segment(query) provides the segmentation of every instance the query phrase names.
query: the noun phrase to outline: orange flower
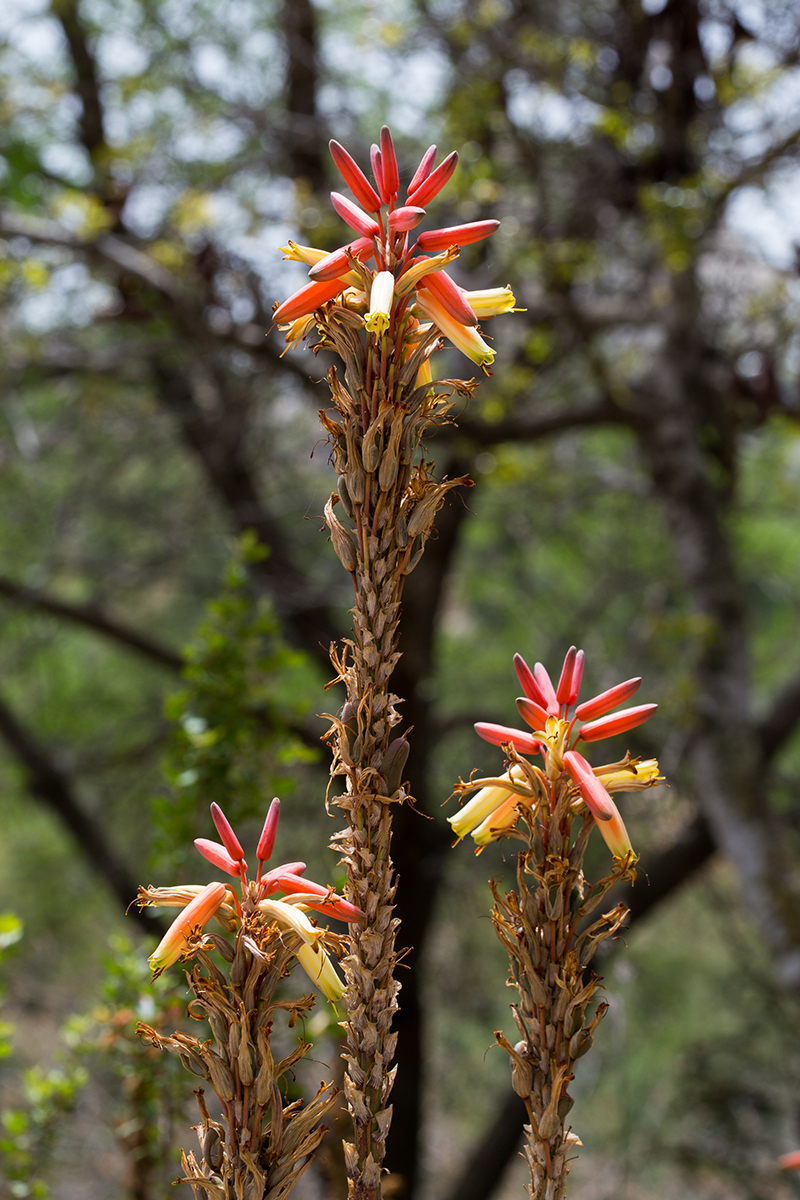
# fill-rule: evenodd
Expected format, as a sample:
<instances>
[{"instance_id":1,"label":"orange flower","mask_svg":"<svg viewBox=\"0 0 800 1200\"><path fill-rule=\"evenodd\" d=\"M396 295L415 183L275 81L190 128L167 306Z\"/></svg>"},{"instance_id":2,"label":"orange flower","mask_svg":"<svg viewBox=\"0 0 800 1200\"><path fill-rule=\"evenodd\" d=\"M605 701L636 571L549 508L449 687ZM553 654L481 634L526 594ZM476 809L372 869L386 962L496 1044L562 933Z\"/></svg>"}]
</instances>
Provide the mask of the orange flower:
<instances>
[{"instance_id":1,"label":"orange flower","mask_svg":"<svg viewBox=\"0 0 800 1200\"><path fill-rule=\"evenodd\" d=\"M204 927L224 901L228 889L224 883L209 883L183 910L172 924L154 952L148 960L156 977L177 960L186 948L189 934Z\"/></svg>"}]
</instances>

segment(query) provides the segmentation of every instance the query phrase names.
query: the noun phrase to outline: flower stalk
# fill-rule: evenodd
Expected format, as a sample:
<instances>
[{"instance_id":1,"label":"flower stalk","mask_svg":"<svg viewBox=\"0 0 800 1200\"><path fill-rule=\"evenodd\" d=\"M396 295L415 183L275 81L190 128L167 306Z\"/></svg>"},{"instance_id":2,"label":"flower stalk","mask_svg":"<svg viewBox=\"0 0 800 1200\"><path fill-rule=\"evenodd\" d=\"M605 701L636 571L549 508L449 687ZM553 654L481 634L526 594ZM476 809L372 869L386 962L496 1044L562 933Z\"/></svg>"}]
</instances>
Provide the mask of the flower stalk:
<instances>
[{"instance_id":1,"label":"flower stalk","mask_svg":"<svg viewBox=\"0 0 800 1200\"><path fill-rule=\"evenodd\" d=\"M398 658L397 641L403 583L420 561L438 509L451 489L471 483L467 478L435 480L432 465L420 452L422 436L449 421L454 395L469 397L473 384L461 380L435 379L429 358L445 337L488 373L495 353L477 330L478 319L461 288L442 271L459 255L459 246L489 236L500 224L493 220L436 232L440 253L431 257L413 231L425 216L425 205L436 196L455 170L457 155L450 154L434 169L435 146L427 151L402 199L397 159L390 132L385 126L370 155L375 188L344 148L331 142L332 157L356 201L332 192L333 208L362 239L326 256L290 245L290 256L309 262L312 277L325 274L325 282L307 285L277 308L273 316L293 345L301 335L297 320L305 313L314 315L302 334L318 334L314 348L334 351L343 367L328 370L332 406L319 414L328 437L339 486L325 506L325 520L336 555L352 578L354 590L353 633L341 649L330 648L337 681L345 684L346 700L326 735L333 752L331 779L341 779L344 788L331 801L344 812L348 827L334 839L348 870L348 898L367 915L352 925L345 960L347 1010L344 1089L353 1123L353 1140L344 1144L350 1194L358 1200L379 1200L386 1137L391 1119L390 1097L396 1036L390 1028L397 1007L395 881L391 855L392 808L408 798L401 779L409 745L399 734L398 697L391 691L391 677ZM506 290L496 311L508 310Z\"/></svg>"},{"instance_id":2,"label":"flower stalk","mask_svg":"<svg viewBox=\"0 0 800 1200\"><path fill-rule=\"evenodd\" d=\"M580 1140L567 1123L573 1100L568 1091L577 1060L590 1050L595 1032L608 1006L595 998L601 982L590 965L600 943L614 935L627 918L623 903L595 919L592 915L615 882L635 879L636 856L610 792L651 787L661 781L657 763L626 757L622 761L594 769L573 747L583 734L576 727L581 710L590 715L604 713L629 697L641 681L629 681L571 712L579 694L584 656L572 646L566 656L557 689L541 663L532 672L518 655L514 663L525 695L516 702L532 733L484 723L475 727L486 740L503 745L510 767L503 776L459 782L457 794L478 793L449 820L459 840L471 834L478 854L491 841L510 836L524 843L517 858L516 889L505 892L493 881L493 926L509 957L510 982L519 999L511 1008L519 1039L513 1045L500 1030L494 1036L511 1060L512 1085L525 1104L528 1116L525 1151L530 1171L532 1200L563 1200L572 1155ZM614 856L611 872L594 884L585 878L583 866L588 840L597 825ZM657 706L641 706L627 726L625 715L596 734L598 739L647 720ZM542 765L531 763L523 754L541 755Z\"/></svg>"},{"instance_id":3,"label":"flower stalk","mask_svg":"<svg viewBox=\"0 0 800 1200\"><path fill-rule=\"evenodd\" d=\"M193 997L188 1011L195 1020L207 1019L213 1039L205 1040L179 1032L167 1037L142 1022L137 1028L138 1036L153 1046L179 1055L187 1069L205 1083L196 1092L202 1120L196 1128L200 1153L182 1151L183 1183L190 1184L197 1200L283 1200L309 1165L326 1129L321 1120L336 1100L332 1084L324 1084L305 1106L285 1099L293 1067L312 1047L304 1038L287 1056L275 1062L270 1039L278 1017L287 1017L290 1029L315 1005L313 993L287 1000L282 982L297 964L333 1004L340 1001L345 988L329 955L342 950L342 938L313 922L306 909L347 921L361 920L365 914L331 889L304 879L305 863L294 862L263 871L274 845L280 809L277 798L270 807L256 852L259 874L249 881L241 844L221 809L213 803L212 818L223 843L197 838L196 846L201 855L228 875L239 877L239 889L223 883L166 888L139 888L138 905L178 907L182 909L150 960L156 976L180 958L193 963L186 977ZM223 1120L213 1118L205 1101L206 1087L216 1093ZM215 919L224 933L204 932L210 920Z\"/></svg>"}]
</instances>

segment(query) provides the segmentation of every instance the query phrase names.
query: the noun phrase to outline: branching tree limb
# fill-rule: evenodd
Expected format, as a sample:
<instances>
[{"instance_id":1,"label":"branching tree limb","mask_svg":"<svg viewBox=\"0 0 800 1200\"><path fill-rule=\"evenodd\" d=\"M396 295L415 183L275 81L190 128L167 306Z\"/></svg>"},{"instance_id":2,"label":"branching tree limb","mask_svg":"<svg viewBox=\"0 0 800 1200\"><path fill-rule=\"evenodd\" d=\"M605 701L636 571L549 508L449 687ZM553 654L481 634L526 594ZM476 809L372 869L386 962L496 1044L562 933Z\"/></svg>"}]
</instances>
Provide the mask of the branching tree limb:
<instances>
[{"instance_id":1,"label":"branching tree limb","mask_svg":"<svg viewBox=\"0 0 800 1200\"><path fill-rule=\"evenodd\" d=\"M0 737L23 769L31 794L53 812L72 835L80 853L94 873L104 878L123 910L127 911L137 893L137 883L110 845L96 817L89 817L83 810L74 794L72 783L47 752L23 726L6 703L0 700ZM131 916L147 934L158 933L158 923L137 910L132 910Z\"/></svg>"},{"instance_id":2,"label":"branching tree limb","mask_svg":"<svg viewBox=\"0 0 800 1200\"><path fill-rule=\"evenodd\" d=\"M170 648L144 635L125 624L111 618L100 608L92 604L78 604L61 601L39 590L25 587L6 578L0 577L0 595L19 606L42 611L83 626L135 651L154 662L173 671L179 671L183 664L180 654Z\"/></svg>"}]
</instances>

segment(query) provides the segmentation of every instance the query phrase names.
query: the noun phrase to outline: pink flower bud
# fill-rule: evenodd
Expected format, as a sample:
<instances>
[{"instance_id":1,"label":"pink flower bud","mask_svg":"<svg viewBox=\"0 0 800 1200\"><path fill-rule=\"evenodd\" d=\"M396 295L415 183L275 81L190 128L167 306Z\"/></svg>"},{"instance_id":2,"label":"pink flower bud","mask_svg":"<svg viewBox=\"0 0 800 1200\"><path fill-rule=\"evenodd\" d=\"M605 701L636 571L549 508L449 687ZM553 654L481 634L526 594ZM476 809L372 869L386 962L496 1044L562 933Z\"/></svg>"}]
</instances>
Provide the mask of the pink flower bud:
<instances>
[{"instance_id":1,"label":"pink flower bud","mask_svg":"<svg viewBox=\"0 0 800 1200\"><path fill-rule=\"evenodd\" d=\"M330 140L329 146L332 157L337 168L358 202L369 212L378 212L381 207L381 200L377 193L348 151L335 140Z\"/></svg>"},{"instance_id":2,"label":"pink flower bud","mask_svg":"<svg viewBox=\"0 0 800 1200\"><path fill-rule=\"evenodd\" d=\"M436 145L431 145L425 153L407 189L407 196L415 191L430 174L436 153Z\"/></svg>"},{"instance_id":3,"label":"pink flower bud","mask_svg":"<svg viewBox=\"0 0 800 1200\"><path fill-rule=\"evenodd\" d=\"M225 848L234 860L239 861L243 860L243 849L230 824L221 809L216 803L212 803L210 807L212 818Z\"/></svg>"},{"instance_id":4,"label":"pink flower bud","mask_svg":"<svg viewBox=\"0 0 800 1200\"><path fill-rule=\"evenodd\" d=\"M590 721L606 713L632 696L639 688L641 681L641 677L636 677L616 685L579 705L575 711L576 717L582 721Z\"/></svg>"},{"instance_id":5,"label":"pink flower bud","mask_svg":"<svg viewBox=\"0 0 800 1200\"><path fill-rule=\"evenodd\" d=\"M262 863L268 861L271 856L274 846L280 815L280 799L275 796L270 805L256 851L257 859Z\"/></svg>"},{"instance_id":6,"label":"pink flower bud","mask_svg":"<svg viewBox=\"0 0 800 1200\"><path fill-rule=\"evenodd\" d=\"M657 708L657 704L651 703L624 710L618 713L589 723L582 726L580 732L580 738L586 743L611 737L636 727L647 721L653 714Z\"/></svg>"},{"instance_id":7,"label":"pink flower bud","mask_svg":"<svg viewBox=\"0 0 800 1200\"><path fill-rule=\"evenodd\" d=\"M455 169L458 158L457 152L453 151L442 162L413 192L409 192L408 199L409 203L425 207L430 200L434 198L450 179Z\"/></svg>"},{"instance_id":8,"label":"pink flower bud","mask_svg":"<svg viewBox=\"0 0 800 1200\"><path fill-rule=\"evenodd\" d=\"M377 145L372 144L370 151L370 157L373 175L377 186L378 191L383 201L388 203L390 196L387 194L384 181L381 152Z\"/></svg>"},{"instance_id":9,"label":"pink flower bud","mask_svg":"<svg viewBox=\"0 0 800 1200\"><path fill-rule=\"evenodd\" d=\"M425 215L425 209L414 206L404 206L396 209L388 215L388 224L389 228L395 231L404 231L409 230L418 225Z\"/></svg>"},{"instance_id":10,"label":"pink flower bud","mask_svg":"<svg viewBox=\"0 0 800 1200\"><path fill-rule=\"evenodd\" d=\"M276 324L281 324L291 322L302 316L312 313L317 309L340 294L348 285L344 279L336 279L329 281L308 283L276 308L273 314L273 319Z\"/></svg>"},{"instance_id":11,"label":"pink flower bud","mask_svg":"<svg viewBox=\"0 0 800 1200\"><path fill-rule=\"evenodd\" d=\"M260 882L262 898L270 895L280 888L279 879L286 874L298 876L304 872L307 864L303 862L290 862L279 866L264 874Z\"/></svg>"},{"instance_id":12,"label":"pink flower bud","mask_svg":"<svg viewBox=\"0 0 800 1200\"><path fill-rule=\"evenodd\" d=\"M234 860L223 845L207 839L198 838L194 843L200 854L214 865L232 876L239 876L241 867L241 860Z\"/></svg>"},{"instance_id":13,"label":"pink flower bud","mask_svg":"<svg viewBox=\"0 0 800 1200\"><path fill-rule=\"evenodd\" d=\"M331 192L331 201L334 208L341 218L363 237L372 238L380 233L380 227L372 218L355 204L344 196L337 192Z\"/></svg>"},{"instance_id":14,"label":"pink flower bud","mask_svg":"<svg viewBox=\"0 0 800 1200\"><path fill-rule=\"evenodd\" d=\"M387 201L397 194L399 186L399 177L398 166L392 138L388 126L383 126L380 135L380 148L383 178L384 185L387 193Z\"/></svg>"},{"instance_id":15,"label":"pink flower bud","mask_svg":"<svg viewBox=\"0 0 800 1200\"><path fill-rule=\"evenodd\" d=\"M443 307L456 321L466 326L474 326L478 323L473 311L466 299L464 292L444 270L441 270L424 276L418 283L418 290L425 290L430 291Z\"/></svg>"},{"instance_id":16,"label":"pink flower bud","mask_svg":"<svg viewBox=\"0 0 800 1200\"><path fill-rule=\"evenodd\" d=\"M553 685L549 675L543 664L536 662L534 669L534 676L539 688L543 695L545 702L544 706L551 715L557 715L559 710L559 705Z\"/></svg>"},{"instance_id":17,"label":"pink flower bud","mask_svg":"<svg viewBox=\"0 0 800 1200\"><path fill-rule=\"evenodd\" d=\"M475 730L481 738L492 744L500 746L510 742L518 753L527 754L533 754L538 752L540 748L540 743L526 732L501 725L490 723L479 722L474 725Z\"/></svg>"},{"instance_id":18,"label":"pink flower bud","mask_svg":"<svg viewBox=\"0 0 800 1200\"><path fill-rule=\"evenodd\" d=\"M443 250L453 245L463 246L477 242L491 235L500 225L499 220L486 220L453 227L426 231L419 235L417 242L419 249L426 252L435 252Z\"/></svg>"},{"instance_id":19,"label":"pink flower bud","mask_svg":"<svg viewBox=\"0 0 800 1200\"><path fill-rule=\"evenodd\" d=\"M577 648L573 645L568 651L565 657L559 682L556 691L556 697L560 705L568 704L572 686L572 679L577 653Z\"/></svg>"},{"instance_id":20,"label":"pink flower bud","mask_svg":"<svg viewBox=\"0 0 800 1200\"><path fill-rule=\"evenodd\" d=\"M523 718L533 729L540 730L544 730L548 716L547 712L542 706L526 697L521 697L516 700L517 708Z\"/></svg>"},{"instance_id":21,"label":"pink flower bud","mask_svg":"<svg viewBox=\"0 0 800 1200\"><path fill-rule=\"evenodd\" d=\"M305 879L284 870L280 875L276 875L277 890L281 890L287 895L304 895L303 903L317 911L340 920L351 921L363 919L365 915L362 910L324 886ZM318 897L321 902L317 903L312 897Z\"/></svg>"},{"instance_id":22,"label":"pink flower bud","mask_svg":"<svg viewBox=\"0 0 800 1200\"><path fill-rule=\"evenodd\" d=\"M521 686L527 697L546 710L548 701L527 664L520 654L514 654L514 666Z\"/></svg>"}]
</instances>

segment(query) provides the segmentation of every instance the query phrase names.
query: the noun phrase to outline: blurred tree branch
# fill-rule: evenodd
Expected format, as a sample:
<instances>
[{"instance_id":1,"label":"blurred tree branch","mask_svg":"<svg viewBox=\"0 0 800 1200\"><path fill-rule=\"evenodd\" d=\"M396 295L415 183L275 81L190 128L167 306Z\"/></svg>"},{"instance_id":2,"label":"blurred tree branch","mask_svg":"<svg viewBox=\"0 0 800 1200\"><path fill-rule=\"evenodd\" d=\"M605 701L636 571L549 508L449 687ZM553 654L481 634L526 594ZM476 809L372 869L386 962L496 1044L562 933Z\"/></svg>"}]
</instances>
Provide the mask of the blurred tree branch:
<instances>
[{"instance_id":1,"label":"blurred tree branch","mask_svg":"<svg viewBox=\"0 0 800 1200\"><path fill-rule=\"evenodd\" d=\"M68 603L57 599L37 589L28 588L0 576L0 595L19 606L43 611L81 625L139 653L152 661L173 671L180 671L183 661L180 654L170 648L111 618L96 605Z\"/></svg>"},{"instance_id":2,"label":"blurred tree branch","mask_svg":"<svg viewBox=\"0 0 800 1200\"><path fill-rule=\"evenodd\" d=\"M137 885L127 868L112 849L96 816L90 816L83 811L75 795L69 778L21 723L4 701L0 700L0 736L23 770L30 792L55 814L74 839L80 853L93 873L104 879L124 911L128 910L137 894ZM131 915L141 929L151 935L158 932L159 922L147 917L146 912L133 908Z\"/></svg>"}]
</instances>

